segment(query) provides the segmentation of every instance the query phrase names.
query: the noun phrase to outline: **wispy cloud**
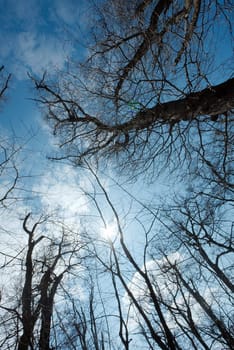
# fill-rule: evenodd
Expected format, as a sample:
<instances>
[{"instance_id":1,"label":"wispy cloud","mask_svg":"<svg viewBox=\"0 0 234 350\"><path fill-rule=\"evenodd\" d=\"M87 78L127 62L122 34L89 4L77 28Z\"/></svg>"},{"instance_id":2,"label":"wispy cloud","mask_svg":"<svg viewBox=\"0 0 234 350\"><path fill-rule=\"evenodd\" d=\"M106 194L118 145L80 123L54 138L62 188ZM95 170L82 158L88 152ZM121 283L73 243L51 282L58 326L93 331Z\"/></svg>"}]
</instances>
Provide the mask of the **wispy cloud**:
<instances>
[{"instance_id":1,"label":"wispy cloud","mask_svg":"<svg viewBox=\"0 0 234 350\"><path fill-rule=\"evenodd\" d=\"M54 4L55 12L59 19L61 23L61 20L65 25L69 25L69 26L73 25L77 26L81 29L83 30L87 29L88 26L90 26L90 21L89 21L92 10L91 6L91 2L89 2L86 0L79 0L78 4L76 0L56 0Z\"/></svg>"},{"instance_id":2,"label":"wispy cloud","mask_svg":"<svg viewBox=\"0 0 234 350\"><path fill-rule=\"evenodd\" d=\"M47 34L38 34L34 32L22 32L13 37L11 35L9 47L3 49L0 60L7 63L8 70L13 71L14 75L19 79L24 79L28 76L26 74L28 71L34 74L41 75L45 70L49 71L63 68L72 50L71 45L65 43L52 35Z\"/></svg>"},{"instance_id":3,"label":"wispy cloud","mask_svg":"<svg viewBox=\"0 0 234 350\"><path fill-rule=\"evenodd\" d=\"M17 65L25 68L36 74L41 74L44 70L48 70L53 68L62 69L65 63L70 52L71 47L69 47L55 37L51 35L39 34L27 32L22 32L24 33L20 33L17 39L17 46L15 54L18 60Z\"/></svg>"},{"instance_id":4,"label":"wispy cloud","mask_svg":"<svg viewBox=\"0 0 234 350\"><path fill-rule=\"evenodd\" d=\"M41 75L44 70L51 70L62 69L67 60L67 56L71 55L72 48L71 43L66 40L63 34L62 26L53 14L55 10L53 2L47 7L39 6L34 0L29 2L24 0L19 0L16 4L13 0L8 2L5 10L4 15L0 15L1 25L0 46L1 44L0 60L1 64L5 64L8 70L15 74L18 79L25 79L28 70L32 73ZM68 5L67 12L64 4L63 14L68 18L70 13L76 14Z\"/></svg>"},{"instance_id":5,"label":"wispy cloud","mask_svg":"<svg viewBox=\"0 0 234 350\"><path fill-rule=\"evenodd\" d=\"M81 184L86 186L84 179L79 179L76 171L71 166L58 164L60 165L55 165L47 171L37 184L33 185L33 191L39 193L39 197L41 204L42 208L49 210L50 212L60 210L60 215L64 214L63 215L68 218L75 217L80 214L84 214L88 212L89 209L88 200L83 192L80 187L80 183Z\"/></svg>"},{"instance_id":6,"label":"wispy cloud","mask_svg":"<svg viewBox=\"0 0 234 350\"><path fill-rule=\"evenodd\" d=\"M77 19L79 12L79 8L77 5L77 1L76 3L73 1L69 0L63 1L65 0L60 0L56 2L56 12L60 19L62 19L65 23L70 24L74 24L77 20Z\"/></svg>"}]
</instances>

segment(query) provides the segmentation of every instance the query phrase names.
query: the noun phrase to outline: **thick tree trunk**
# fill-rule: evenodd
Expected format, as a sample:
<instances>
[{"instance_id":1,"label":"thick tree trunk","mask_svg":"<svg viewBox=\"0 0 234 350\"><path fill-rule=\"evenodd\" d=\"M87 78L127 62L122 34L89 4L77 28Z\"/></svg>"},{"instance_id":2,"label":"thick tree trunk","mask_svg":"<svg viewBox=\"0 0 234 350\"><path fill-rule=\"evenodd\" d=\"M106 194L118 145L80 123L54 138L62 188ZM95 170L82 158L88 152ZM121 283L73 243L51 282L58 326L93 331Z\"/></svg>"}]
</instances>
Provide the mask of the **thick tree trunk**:
<instances>
[{"instance_id":1,"label":"thick tree trunk","mask_svg":"<svg viewBox=\"0 0 234 350\"><path fill-rule=\"evenodd\" d=\"M53 309L54 301L55 294L59 285L63 277L63 273L62 273L58 276L57 276L54 281L55 282L51 282L51 278L52 270L49 269L45 274L42 283L41 288L42 286L41 295L41 300L40 300L42 308L41 311L41 324L39 344L39 350L50 350L50 340L51 326Z\"/></svg>"},{"instance_id":2,"label":"thick tree trunk","mask_svg":"<svg viewBox=\"0 0 234 350\"><path fill-rule=\"evenodd\" d=\"M38 221L33 227L30 231L27 226L27 222L31 214L30 213L26 215L23 223L23 227L24 231L28 234L28 246L25 264L26 269L24 286L23 288L21 300L22 300L22 318L23 332L19 339L18 350L28 350L33 348L33 336L34 326L39 314L40 306L34 310L33 305L32 282L34 274L33 265L33 252L35 247L45 236L41 236L36 240L34 240L34 233L38 224Z\"/></svg>"},{"instance_id":3,"label":"thick tree trunk","mask_svg":"<svg viewBox=\"0 0 234 350\"><path fill-rule=\"evenodd\" d=\"M234 108L234 77L221 84L207 88L203 90L190 94L185 98L171 101L157 105L151 108L139 111L133 119L126 123L119 125L119 129L127 132L131 130L138 130L145 129L157 122L174 123L179 122L183 120L188 121L203 115L207 115L211 117L211 120L215 120L217 116L228 112Z\"/></svg>"},{"instance_id":4,"label":"thick tree trunk","mask_svg":"<svg viewBox=\"0 0 234 350\"><path fill-rule=\"evenodd\" d=\"M25 281L22 294L22 315L23 333L19 340L18 350L27 350L31 347L32 343L33 329L32 306L32 284L33 270L32 255L34 247L33 236L33 231L31 232L27 231L29 235L28 242L28 250L26 258L26 262L25 264L26 268ZM28 214L24 222L26 223L27 219L29 216Z\"/></svg>"}]
</instances>

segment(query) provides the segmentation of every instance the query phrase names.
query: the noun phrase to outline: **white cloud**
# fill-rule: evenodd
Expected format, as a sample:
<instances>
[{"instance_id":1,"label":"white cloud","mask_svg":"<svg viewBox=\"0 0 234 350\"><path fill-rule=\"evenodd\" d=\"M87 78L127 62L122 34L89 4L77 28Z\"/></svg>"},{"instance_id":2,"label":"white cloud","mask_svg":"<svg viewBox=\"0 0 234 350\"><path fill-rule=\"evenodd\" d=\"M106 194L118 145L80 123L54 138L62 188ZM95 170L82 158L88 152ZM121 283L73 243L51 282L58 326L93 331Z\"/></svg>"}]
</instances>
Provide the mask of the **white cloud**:
<instances>
[{"instance_id":1,"label":"white cloud","mask_svg":"<svg viewBox=\"0 0 234 350\"><path fill-rule=\"evenodd\" d=\"M24 0L15 1L9 0L6 5L4 10L4 14L0 14L1 26L0 44L1 48L0 55L0 62L5 65L10 72L15 74L18 79L22 80L27 78L26 73L28 71L40 75L45 70L56 73L56 69L63 69L68 56L71 57L74 53L76 48L76 55L84 55L84 50L83 46L79 45L78 41L84 42L87 32L86 28L90 12L87 2L83 0L78 3L73 0L60 0L52 1L46 5L40 4L35 0L28 1ZM71 41L75 38L75 45Z\"/></svg>"},{"instance_id":2,"label":"white cloud","mask_svg":"<svg viewBox=\"0 0 234 350\"><path fill-rule=\"evenodd\" d=\"M52 69L53 68L62 69L65 63L70 52L70 47L65 47L65 44L53 36L43 34L38 36L36 33L24 32L18 35L17 41L17 45L15 49L16 61L18 60L17 65L31 71L35 74L42 74L43 71Z\"/></svg>"},{"instance_id":3,"label":"white cloud","mask_svg":"<svg viewBox=\"0 0 234 350\"><path fill-rule=\"evenodd\" d=\"M44 70L61 69L63 68L68 56L71 54L71 44L66 41L59 23L50 19L50 7L46 9L36 4L34 0L30 1L21 0L16 2L11 1L7 4L4 17L0 14L1 25L0 46L1 44L0 62L5 65L10 72L15 74L18 79L25 79L27 71L41 75Z\"/></svg>"},{"instance_id":4,"label":"white cloud","mask_svg":"<svg viewBox=\"0 0 234 350\"><path fill-rule=\"evenodd\" d=\"M57 0L54 5L56 13L60 20L62 20L65 24L70 25L78 24L79 28L85 29L88 24L88 22L90 26L90 22L88 20L89 15L91 10L90 5L86 0L79 0L78 4L77 1L73 0Z\"/></svg>"},{"instance_id":5,"label":"white cloud","mask_svg":"<svg viewBox=\"0 0 234 350\"><path fill-rule=\"evenodd\" d=\"M84 179L78 179L76 170L71 167L71 166L61 164L55 165L52 168L48 169L46 174L42 177L40 182L33 187L33 191L40 193L40 198L41 204L43 208L48 208L49 211L54 211L59 210L67 217L74 217L79 214L83 214L87 213L89 209L88 202L87 198L81 189L80 184L84 184Z\"/></svg>"},{"instance_id":6,"label":"white cloud","mask_svg":"<svg viewBox=\"0 0 234 350\"><path fill-rule=\"evenodd\" d=\"M194 299L186 288L183 289L183 296L180 292L175 275L170 269L170 264L176 263L183 266L183 262L188 260L178 252L175 252L160 260L149 260L142 269L142 271L147 271L154 289L155 293L159 295L159 299L162 297L164 301L172 310L176 310L178 307L178 313L175 312L173 317L171 311L163 309L163 304L161 304L165 320L169 328L175 332L179 330L179 326L174 317L176 314L176 318L180 323L181 325L188 326L180 311L183 311L186 315L187 305L189 305L192 318L195 324L201 327L207 327L210 321L205 312L198 301ZM225 309L226 314L230 311L231 306L225 295L223 297L223 289L217 284L207 285L207 281L201 279L199 282L199 292L205 300L212 308L218 314L220 310L220 305L222 305L223 312ZM152 321L155 317L155 309L150 296L150 293L142 276L138 272L134 274L132 279L128 286L136 299L147 314L150 319L152 314ZM128 322L129 324L129 330L133 332L139 327L139 320L142 322L140 314L126 293L123 298L123 303L126 312L130 309ZM181 269L186 270L186 265Z\"/></svg>"},{"instance_id":7,"label":"white cloud","mask_svg":"<svg viewBox=\"0 0 234 350\"><path fill-rule=\"evenodd\" d=\"M154 285L155 281L157 286L160 290L161 295L166 297L170 292L168 288L170 285L173 290L173 284L174 284L173 280L168 278L170 274L170 269L168 261L172 264L176 262L178 263L183 260L182 255L178 252L174 252L167 256L167 258L164 257L160 260L150 260L146 262L145 266L141 267L143 272L147 271L147 273L151 280ZM144 280L142 276L137 272L136 272L133 277L129 285L129 289L134 292L135 297L140 300L141 299L145 299L147 295L147 288ZM127 295L124 297L128 299ZM165 271L168 270L168 273Z\"/></svg>"},{"instance_id":8,"label":"white cloud","mask_svg":"<svg viewBox=\"0 0 234 350\"><path fill-rule=\"evenodd\" d=\"M167 258L164 257L160 260L151 260L147 261L145 265L141 269L144 273L146 270L148 275L154 288L155 293L159 292L162 297L170 302L170 293L175 287L176 281L173 281L173 277L170 272L168 261L173 264L174 262L180 263L183 259L182 255L178 252L174 252L167 256ZM137 272L136 272L128 286L128 287L133 294L135 298L139 303L144 310L148 315L155 314L155 310L151 299L149 290L143 277ZM129 298L126 292L123 298L123 302L126 311L130 309L129 325L129 329L133 330L138 327L139 323L139 313ZM171 315L168 312L164 317L170 322ZM168 272L165 271L168 269Z\"/></svg>"},{"instance_id":9,"label":"white cloud","mask_svg":"<svg viewBox=\"0 0 234 350\"><path fill-rule=\"evenodd\" d=\"M11 71L20 80L27 78L26 72L29 72L40 75L46 70L49 72L56 72L56 69L61 70L67 61L69 55L71 54L72 48L71 44L67 43L51 34L38 34L34 32L25 31L15 35L11 34L7 35L7 39L8 45L2 45L2 39L1 42L1 48L0 59L7 67L8 71Z\"/></svg>"}]
</instances>

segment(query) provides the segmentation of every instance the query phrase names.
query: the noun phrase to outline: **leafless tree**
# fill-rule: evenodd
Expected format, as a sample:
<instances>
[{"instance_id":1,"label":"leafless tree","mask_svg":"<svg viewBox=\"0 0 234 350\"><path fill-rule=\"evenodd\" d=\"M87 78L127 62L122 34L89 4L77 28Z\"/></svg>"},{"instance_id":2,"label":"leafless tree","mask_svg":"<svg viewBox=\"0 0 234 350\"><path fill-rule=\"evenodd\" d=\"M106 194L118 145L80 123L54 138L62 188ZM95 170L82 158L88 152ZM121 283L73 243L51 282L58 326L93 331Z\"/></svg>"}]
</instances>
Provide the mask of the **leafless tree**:
<instances>
[{"instance_id":1,"label":"leafless tree","mask_svg":"<svg viewBox=\"0 0 234 350\"><path fill-rule=\"evenodd\" d=\"M62 310L57 310L56 316L58 321L58 332L60 335L60 340L57 344L56 349L64 349L64 348L73 350L77 349L86 350L105 350L110 349L117 350L123 348L119 346L118 333L113 328L119 317L118 313L106 313L105 309L108 309L106 303L107 297L101 294L100 296L96 282L94 286L93 281L89 281L86 276L85 283L86 296L81 301L77 296L71 295L68 290L64 291L66 295L66 307Z\"/></svg>"},{"instance_id":2,"label":"leafless tree","mask_svg":"<svg viewBox=\"0 0 234 350\"><path fill-rule=\"evenodd\" d=\"M231 124L234 104L233 53L232 45L233 39L233 5L231 1L176 1L107 1L95 7L93 20L95 24L87 61L60 73L60 80L51 80L45 76L40 80L34 79L35 85L39 93L38 99L45 108L48 119L53 126L54 133L60 137L60 152L56 158L68 158L77 164L85 157L115 156L118 168L127 164L137 173L144 172L154 164L155 171L171 161L177 164L187 158L195 157L194 145L200 138L200 149L204 145L208 132L213 132L224 124ZM226 45L224 49L226 54L222 61L218 45L224 36Z\"/></svg>"},{"instance_id":3,"label":"leafless tree","mask_svg":"<svg viewBox=\"0 0 234 350\"><path fill-rule=\"evenodd\" d=\"M18 169L17 158L19 155L21 147L14 144L12 139L9 139L5 136L0 136L0 178L1 182L0 199L0 206L6 206L15 200L13 193L20 178L19 170Z\"/></svg>"},{"instance_id":4,"label":"leafless tree","mask_svg":"<svg viewBox=\"0 0 234 350\"><path fill-rule=\"evenodd\" d=\"M15 188L17 183L19 179L19 173L17 164L16 160L19 153L20 147L16 145L13 139L12 140L1 132L0 137L0 178L1 182L0 197L0 206L6 206L10 202L6 203ZM4 66L0 66L0 104L4 99L5 95L8 88L11 77L11 74L5 74L5 70Z\"/></svg>"},{"instance_id":5,"label":"leafless tree","mask_svg":"<svg viewBox=\"0 0 234 350\"><path fill-rule=\"evenodd\" d=\"M6 313L2 316L1 323L1 345L2 349L14 348L19 350L34 349L47 350L51 349L51 335L53 327L52 319L55 300L57 293L62 281L68 273L72 273L81 263L81 252L85 245L84 241L79 238L75 239L70 236L71 231L62 226L59 232L59 227L57 224L57 235L48 234L48 229L42 224L49 223L48 218L42 217L32 224L32 228L29 228L31 214L27 214L23 221L23 229L27 236L26 256L22 263L22 267L24 271L22 278L22 289L20 288L14 302L13 303L4 298L5 302L0 305L1 311ZM54 224L49 228L55 230ZM14 258L20 260L20 256ZM4 334L4 328L7 333ZM7 287L3 289L7 291Z\"/></svg>"},{"instance_id":6,"label":"leafless tree","mask_svg":"<svg viewBox=\"0 0 234 350\"><path fill-rule=\"evenodd\" d=\"M232 349L234 340L233 317L234 306L233 291L233 238L232 207L220 198L214 198L201 193L183 198L178 198L173 207L164 205L160 208L153 209L142 204L142 211L148 212L147 228L142 222L143 234L146 243L137 251L137 255L133 253L126 242L122 221L111 199L111 195L106 191L95 171L92 172L102 190L115 218L118 232L118 239L109 240L109 259L99 256L99 260L110 274L119 307L120 330L119 334L125 349L143 347L154 349L215 349L217 346ZM124 304L121 289L125 289L126 295ZM131 324L130 319L134 325L134 330ZM133 342L127 341L133 339Z\"/></svg>"},{"instance_id":7,"label":"leafless tree","mask_svg":"<svg viewBox=\"0 0 234 350\"><path fill-rule=\"evenodd\" d=\"M23 221L24 232L27 236L26 254L23 265L25 271L22 280L22 288L18 290L15 303L1 304L1 309L4 313L1 318L2 337L1 344L2 348L24 349L25 344L33 349L88 349L103 350L118 349L178 349L211 350L220 347L231 349L234 340L233 325L233 268L232 259L234 251L231 201L225 201L222 194L223 184L216 181L217 195L212 197L212 192L194 191L184 192L183 196L176 198L173 205L150 206L139 201L141 215L135 217L141 228L142 245L136 252L132 251L126 238L124 223L111 198L111 193L105 189L97 171L86 164L97 184L94 194L89 193L89 198L93 200L98 215L92 212L97 228L101 220L105 226L105 217L102 211L103 201L99 204L98 193L102 195L111 210L116 223L116 237L92 240L88 238L88 246L78 235L77 240L71 242L71 231L67 232L63 225L59 237L56 233L52 239L46 230L40 229L43 225L43 217L30 226L31 215L27 215ZM77 288L75 292L71 289L80 281L80 275L84 276L84 271L73 272L77 266L85 268L84 295L81 299ZM55 303L58 293L62 303ZM73 281L66 280L66 276L72 275ZM141 214L148 217L144 223ZM92 233L92 225L88 228ZM85 250L86 257L81 253Z\"/></svg>"}]
</instances>

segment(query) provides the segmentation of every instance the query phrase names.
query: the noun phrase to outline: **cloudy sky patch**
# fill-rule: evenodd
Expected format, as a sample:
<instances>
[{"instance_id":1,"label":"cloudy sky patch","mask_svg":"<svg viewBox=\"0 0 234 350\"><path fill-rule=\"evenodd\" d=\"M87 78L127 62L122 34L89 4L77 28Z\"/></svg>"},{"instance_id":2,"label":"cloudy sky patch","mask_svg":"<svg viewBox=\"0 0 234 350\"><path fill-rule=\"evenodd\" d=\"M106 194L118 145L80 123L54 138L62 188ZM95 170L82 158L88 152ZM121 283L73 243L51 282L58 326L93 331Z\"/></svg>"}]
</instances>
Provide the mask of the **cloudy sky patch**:
<instances>
[{"instance_id":1,"label":"cloudy sky patch","mask_svg":"<svg viewBox=\"0 0 234 350\"><path fill-rule=\"evenodd\" d=\"M1 63L19 79L27 79L27 71L36 74L41 75L45 70L62 69L72 52L72 48L70 43L66 38L65 31L62 25L57 22L59 20L57 12L60 14L60 22L63 13L63 20L72 21L72 16L76 17L76 12L74 7L70 1L67 5L60 1L57 7L56 2L44 3L40 8L36 2L22 0L13 4L12 0L7 2L4 13L0 14L1 26L1 36L0 43L1 47L0 58ZM46 16L48 21L43 20Z\"/></svg>"}]
</instances>

